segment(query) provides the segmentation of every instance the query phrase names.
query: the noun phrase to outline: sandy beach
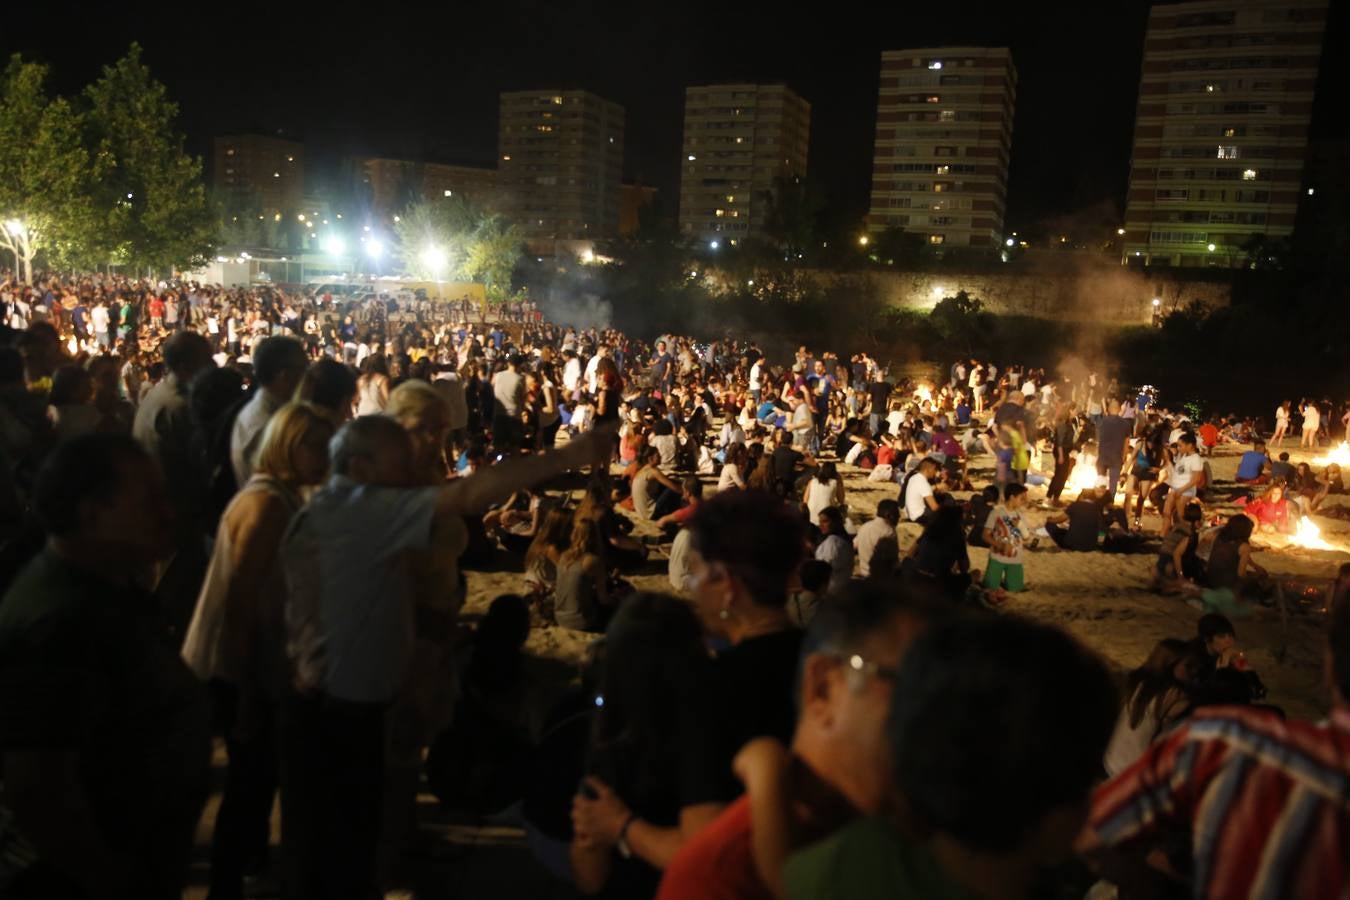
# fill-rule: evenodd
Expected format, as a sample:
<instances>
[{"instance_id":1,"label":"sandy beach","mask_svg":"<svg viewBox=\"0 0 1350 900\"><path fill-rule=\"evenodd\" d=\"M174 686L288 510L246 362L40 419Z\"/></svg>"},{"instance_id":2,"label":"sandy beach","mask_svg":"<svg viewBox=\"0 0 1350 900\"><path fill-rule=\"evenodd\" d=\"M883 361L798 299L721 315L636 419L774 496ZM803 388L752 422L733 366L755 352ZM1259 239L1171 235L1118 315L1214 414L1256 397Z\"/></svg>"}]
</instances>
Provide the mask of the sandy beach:
<instances>
[{"instance_id":1,"label":"sandy beach","mask_svg":"<svg viewBox=\"0 0 1350 900\"><path fill-rule=\"evenodd\" d=\"M1025 568L1028 590L1011 598L1008 611L1060 624L1122 672L1140 664L1158 640L1167 637L1192 638L1199 613L1178 597L1163 596L1147 589L1155 554L1080 553L1064 551L1042 537L1038 548L1027 553ZM1287 594L1291 611L1286 625L1274 611L1234 622L1247 659L1269 689L1267 701L1280 706L1293 717L1318 718L1328 709L1322 669L1325 620L1322 596L1303 604ZM1286 587L1314 583L1323 588L1334 576L1339 565L1350 560L1350 521L1316 516L1324 538L1339 550L1323 551L1291 546L1282 536L1258 535L1253 539L1256 560ZM541 672L576 668L596 636L541 624L532 631L527 648ZM846 481L850 520L857 526L873 517L878 501L898 495L896 485L868 481L862 469L838 464ZM522 590L522 576L518 571L468 572L467 619L481 614L496 595ZM1250 447L1222 444L1209 459L1219 492L1228 494L1240 454ZM629 579L638 589L671 592L662 553L654 553L645 572ZM1031 487L1025 518L1038 527L1054 512L1039 507L1046 494L1043 487ZM971 481L977 489L989 483L994 461L987 455L973 455L970 462ZM902 555L909 549L921 529L903 522L898 528ZM1231 515L1238 507L1226 502L1207 503L1207 514ZM988 551L971 547L971 567L984 569ZM1288 449L1295 464L1327 453ZM1142 524L1145 531L1158 531L1159 518L1146 512ZM635 534L656 534L650 523L635 521ZM1350 505L1350 496L1331 496L1326 505ZM715 478L705 478L711 496ZM1063 497L1066 502L1077 496L1069 489Z\"/></svg>"}]
</instances>

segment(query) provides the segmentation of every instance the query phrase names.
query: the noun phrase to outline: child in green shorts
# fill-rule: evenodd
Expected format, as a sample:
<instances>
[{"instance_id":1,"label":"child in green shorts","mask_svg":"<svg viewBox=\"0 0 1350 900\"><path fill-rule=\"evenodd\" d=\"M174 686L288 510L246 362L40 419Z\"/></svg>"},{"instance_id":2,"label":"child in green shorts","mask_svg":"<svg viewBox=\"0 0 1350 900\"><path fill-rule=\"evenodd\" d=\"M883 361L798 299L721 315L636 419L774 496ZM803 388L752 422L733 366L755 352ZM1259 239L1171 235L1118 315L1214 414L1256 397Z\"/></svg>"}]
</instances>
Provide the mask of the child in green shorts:
<instances>
[{"instance_id":1,"label":"child in green shorts","mask_svg":"<svg viewBox=\"0 0 1350 900\"><path fill-rule=\"evenodd\" d=\"M984 580L984 588L996 592L1004 588L1011 593L1024 591L1024 581L1022 559L1024 532L1020 511L1026 501L1026 487L1019 484L1011 484L1006 488L1004 502L991 511L984 525L984 537L990 548L989 560Z\"/></svg>"}]
</instances>

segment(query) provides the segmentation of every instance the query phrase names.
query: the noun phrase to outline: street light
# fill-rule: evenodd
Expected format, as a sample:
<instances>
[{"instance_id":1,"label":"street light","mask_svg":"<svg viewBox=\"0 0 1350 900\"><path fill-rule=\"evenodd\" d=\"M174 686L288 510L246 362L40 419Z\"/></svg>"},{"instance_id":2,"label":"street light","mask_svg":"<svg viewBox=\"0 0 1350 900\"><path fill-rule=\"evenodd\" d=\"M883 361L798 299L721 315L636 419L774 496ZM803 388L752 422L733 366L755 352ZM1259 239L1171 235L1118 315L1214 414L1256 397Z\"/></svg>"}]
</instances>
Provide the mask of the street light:
<instances>
[{"instance_id":1,"label":"street light","mask_svg":"<svg viewBox=\"0 0 1350 900\"><path fill-rule=\"evenodd\" d=\"M365 241L365 247L367 255L372 259L377 260L382 257L384 248L381 241L375 238L371 238Z\"/></svg>"},{"instance_id":2,"label":"street light","mask_svg":"<svg viewBox=\"0 0 1350 900\"><path fill-rule=\"evenodd\" d=\"M345 249L345 243L341 237L336 235L326 237L323 243L323 250L331 257L336 257L341 255Z\"/></svg>"},{"instance_id":3,"label":"street light","mask_svg":"<svg viewBox=\"0 0 1350 900\"><path fill-rule=\"evenodd\" d=\"M434 245L428 245L420 252L419 257L422 263L430 270L439 276L440 272L445 268L448 262L448 256L445 250Z\"/></svg>"},{"instance_id":4,"label":"street light","mask_svg":"<svg viewBox=\"0 0 1350 900\"><path fill-rule=\"evenodd\" d=\"M1161 299L1157 297L1152 299L1152 306L1156 309L1160 307L1161 303Z\"/></svg>"},{"instance_id":5,"label":"street light","mask_svg":"<svg viewBox=\"0 0 1350 900\"><path fill-rule=\"evenodd\" d=\"M718 249L720 245L719 241L715 240L710 240L709 245L710 249L714 250Z\"/></svg>"},{"instance_id":6,"label":"street light","mask_svg":"<svg viewBox=\"0 0 1350 900\"><path fill-rule=\"evenodd\" d=\"M1005 245L1010 248L1014 246L1014 238L1009 238L1005 240Z\"/></svg>"},{"instance_id":7,"label":"street light","mask_svg":"<svg viewBox=\"0 0 1350 900\"><path fill-rule=\"evenodd\" d=\"M863 235L859 237L858 242L860 246L865 247L870 243L870 239L867 235Z\"/></svg>"},{"instance_id":8,"label":"street light","mask_svg":"<svg viewBox=\"0 0 1350 900\"><path fill-rule=\"evenodd\" d=\"M1117 235L1122 236L1126 234L1126 229L1122 227L1116 230Z\"/></svg>"},{"instance_id":9,"label":"street light","mask_svg":"<svg viewBox=\"0 0 1350 900\"><path fill-rule=\"evenodd\" d=\"M25 233L26 229L24 223L17 219L10 219L4 223L6 231L12 236L16 238L20 237Z\"/></svg>"},{"instance_id":10,"label":"street light","mask_svg":"<svg viewBox=\"0 0 1350 900\"><path fill-rule=\"evenodd\" d=\"M1216 243L1207 243L1207 250L1210 252L1214 252L1216 249Z\"/></svg>"}]
</instances>

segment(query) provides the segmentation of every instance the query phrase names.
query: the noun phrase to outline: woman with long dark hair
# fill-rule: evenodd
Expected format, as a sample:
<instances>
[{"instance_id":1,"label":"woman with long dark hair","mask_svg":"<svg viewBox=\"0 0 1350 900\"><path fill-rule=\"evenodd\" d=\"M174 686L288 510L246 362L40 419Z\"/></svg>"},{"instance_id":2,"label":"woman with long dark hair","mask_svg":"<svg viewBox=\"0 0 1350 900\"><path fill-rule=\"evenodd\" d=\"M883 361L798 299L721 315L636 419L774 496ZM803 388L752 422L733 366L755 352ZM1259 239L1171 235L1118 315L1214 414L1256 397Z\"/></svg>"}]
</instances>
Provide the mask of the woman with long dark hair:
<instances>
[{"instance_id":1,"label":"woman with long dark hair","mask_svg":"<svg viewBox=\"0 0 1350 900\"><path fill-rule=\"evenodd\" d=\"M1125 685L1125 702L1105 754L1104 765L1108 774L1113 776L1127 768L1142 755L1150 744L1186 714L1192 703L1191 686L1204 670L1206 663L1204 656L1191 642L1170 638L1159 641L1144 664L1128 673Z\"/></svg>"},{"instance_id":2,"label":"woman with long dark hair","mask_svg":"<svg viewBox=\"0 0 1350 900\"><path fill-rule=\"evenodd\" d=\"M688 723L679 714L690 707L688 694L707 660L698 616L687 602L661 594L638 594L624 603L606 631L603 668L587 768L588 775L573 803L574 834L570 854L575 884L582 894L638 898L654 896L662 870L678 849L682 806L681 755L687 746Z\"/></svg>"}]
</instances>

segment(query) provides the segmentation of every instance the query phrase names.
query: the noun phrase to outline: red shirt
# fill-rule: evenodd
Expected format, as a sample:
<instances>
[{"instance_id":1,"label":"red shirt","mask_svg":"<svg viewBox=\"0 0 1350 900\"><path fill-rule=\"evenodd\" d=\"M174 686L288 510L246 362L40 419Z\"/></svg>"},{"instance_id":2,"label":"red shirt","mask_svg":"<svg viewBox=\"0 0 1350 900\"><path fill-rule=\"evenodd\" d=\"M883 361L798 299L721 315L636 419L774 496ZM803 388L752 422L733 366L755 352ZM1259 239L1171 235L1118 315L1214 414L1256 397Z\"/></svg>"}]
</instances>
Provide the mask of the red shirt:
<instances>
[{"instance_id":1,"label":"red shirt","mask_svg":"<svg viewBox=\"0 0 1350 900\"><path fill-rule=\"evenodd\" d=\"M655 900L772 900L772 895L761 881L753 859L749 799L743 795L723 811L716 819L683 845L664 872ZM849 803L798 759L794 758L790 772L793 797L799 808L805 806L805 820L798 822L802 846L824 838L859 814Z\"/></svg>"},{"instance_id":2,"label":"red shirt","mask_svg":"<svg viewBox=\"0 0 1350 900\"><path fill-rule=\"evenodd\" d=\"M158 318L163 316L165 308L164 300L154 296L149 302L149 311L152 318Z\"/></svg>"},{"instance_id":3,"label":"red shirt","mask_svg":"<svg viewBox=\"0 0 1350 900\"><path fill-rule=\"evenodd\" d=\"M1213 447L1217 445L1219 438L1219 432L1216 426L1207 423L1199 427L1198 433L1205 447Z\"/></svg>"},{"instance_id":4,"label":"red shirt","mask_svg":"<svg viewBox=\"0 0 1350 900\"><path fill-rule=\"evenodd\" d=\"M1258 897L1343 897L1350 886L1350 709L1336 708L1327 724L1285 721L1270 713L1243 707L1220 707L1201 710L1167 737L1153 745L1134 765L1096 790L1088 825L1103 845L1118 846L1182 831L1189 836L1194 866L1193 897L1217 898Z\"/></svg>"}]
</instances>

